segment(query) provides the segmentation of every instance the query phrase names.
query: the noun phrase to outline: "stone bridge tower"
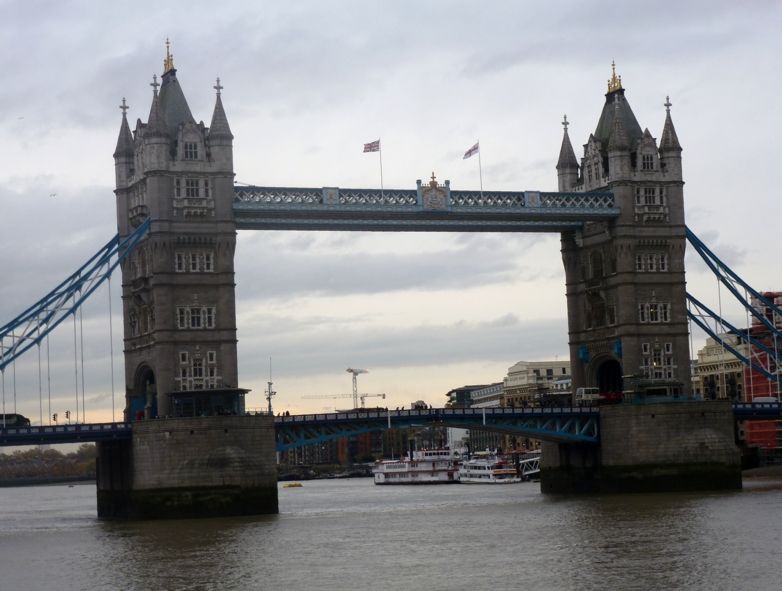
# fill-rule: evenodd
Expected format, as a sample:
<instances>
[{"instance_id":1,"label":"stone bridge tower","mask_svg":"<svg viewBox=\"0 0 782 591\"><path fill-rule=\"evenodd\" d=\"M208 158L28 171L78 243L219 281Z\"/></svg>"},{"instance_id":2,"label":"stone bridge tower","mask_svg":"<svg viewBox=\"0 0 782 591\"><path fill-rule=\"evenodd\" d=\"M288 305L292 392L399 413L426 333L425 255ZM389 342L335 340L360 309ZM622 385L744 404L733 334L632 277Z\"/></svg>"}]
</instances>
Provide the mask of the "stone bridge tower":
<instances>
[{"instance_id":1,"label":"stone bridge tower","mask_svg":"<svg viewBox=\"0 0 782 591\"><path fill-rule=\"evenodd\" d=\"M151 230L122 266L127 419L212 414L238 414L243 412L244 390L238 389L234 287L234 258L236 231L232 210L233 186L232 134L222 105L220 80L215 86L216 99L210 127L194 120L177 77L168 43L162 80L153 77L151 106L146 124L139 119L132 134L128 124L124 99L122 121L115 154L117 214L119 234L124 236L145 219L152 218Z\"/></svg>"},{"instance_id":2,"label":"stone bridge tower","mask_svg":"<svg viewBox=\"0 0 782 591\"><path fill-rule=\"evenodd\" d=\"M666 116L659 145L648 129L642 130L627 101L621 79L614 70L608 84L605 103L595 131L588 139L579 165L567 133L567 119L557 168L560 192L612 191L622 214L615 221L587 223L582 231L563 233L561 240L566 279L570 353L574 387L593 386L603 391L629 391L674 394L691 391L684 269L685 235L681 149L670 115L670 101L666 100Z\"/></svg>"}]
</instances>

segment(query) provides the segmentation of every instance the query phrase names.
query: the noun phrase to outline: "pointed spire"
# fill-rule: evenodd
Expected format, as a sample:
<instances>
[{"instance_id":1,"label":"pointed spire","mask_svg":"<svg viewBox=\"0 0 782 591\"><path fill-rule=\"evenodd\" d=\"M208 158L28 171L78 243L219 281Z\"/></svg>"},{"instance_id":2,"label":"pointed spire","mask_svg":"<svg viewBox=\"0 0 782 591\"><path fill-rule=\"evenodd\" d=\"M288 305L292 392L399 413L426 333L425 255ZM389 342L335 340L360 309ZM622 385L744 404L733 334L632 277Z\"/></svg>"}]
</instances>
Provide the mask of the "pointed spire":
<instances>
[{"instance_id":1,"label":"pointed spire","mask_svg":"<svg viewBox=\"0 0 782 591\"><path fill-rule=\"evenodd\" d=\"M153 74L153 82L149 85L153 87L153 98L147 123L147 134L164 135L166 134L166 125L160 102L160 96L158 95L157 88L159 84L157 81L157 76Z\"/></svg>"},{"instance_id":2,"label":"pointed spire","mask_svg":"<svg viewBox=\"0 0 782 591\"><path fill-rule=\"evenodd\" d=\"M119 156L133 156L133 141L126 114L128 108L125 97L122 98L122 103L119 107L122 111L122 119L121 126L115 151L113 155L115 158Z\"/></svg>"},{"instance_id":3,"label":"pointed spire","mask_svg":"<svg viewBox=\"0 0 782 591\"><path fill-rule=\"evenodd\" d=\"M670 114L670 108L672 105L668 96L666 96L666 101L664 105L666 108L666 118L660 142L660 151L671 150L682 150Z\"/></svg>"},{"instance_id":4,"label":"pointed spire","mask_svg":"<svg viewBox=\"0 0 782 591\"><path fill-rule=\"evenodd\" d=\"M164 59L164 66L163 68L164 74L171 70L175 70L173 59L173 55L170 52L170 42L168 38L166 40L166 56Z\"/></svg>"},{"instance_id":5,"label":"pointed spire","mask_svg":"<svg viewBox=\"0 0 782 591\"><path fill-rule=\"evenodd\" d=\"M563 137L558 162L556 168L557 170L570 169L578 169L578 163L569 136L567 127L568 128L569 123L565 114L562 123L564 130Z\"/></svg>"},{"instance_id":6,"label":"pointed spire","mask_svg":"<svg viewBox=\"0 0 782 591\"><path fill-rule=\"evenodd\" d=\"M231 139L233 138L221 100L221 91L223 87L220 83L219 76L216 80L216 85L213 87L216 91L216 101L209 130L209 138L215 138L221 137Z\"/></svg>"},{"instance_id":7,"label":"pointed spire","mask_svg":"<svg viewBox=\"0 0 782 591\"><path fill-rule=\"evenodd\" d=\"M613 124L608 143L608 151L621 150L627 150L630 146L627 134L623 122L623 118L620 113L620 95L615 95L615 113L613 119Z\"/></svg>"},{"instance_id":8,"label":"pointed spire","mask_svg":"<svg viewBox=\"0 0 782 591\"><path fill-rule=\"evenodd\" d=\"M611 63L612 71L612 77L608 81L608 94L622 89L621 76L616 75L615 63L612 59L612 65Z\"/></svg>"},{"instance_id":9,"label":"pointed spire","mask_svg":"<svg viewBox=\"0 0 782 591\"><path fill-rule=\"evenodd\" d=\"M159 94L160 110L163 116L164 124L168 133L172 137L176 136L179 125L185 123L195 123L182 90L178 82L173 62L173 57L170 53L168 39L166 49L167 53L164 63L164 72Z\"/></svg>"}]
</instances>

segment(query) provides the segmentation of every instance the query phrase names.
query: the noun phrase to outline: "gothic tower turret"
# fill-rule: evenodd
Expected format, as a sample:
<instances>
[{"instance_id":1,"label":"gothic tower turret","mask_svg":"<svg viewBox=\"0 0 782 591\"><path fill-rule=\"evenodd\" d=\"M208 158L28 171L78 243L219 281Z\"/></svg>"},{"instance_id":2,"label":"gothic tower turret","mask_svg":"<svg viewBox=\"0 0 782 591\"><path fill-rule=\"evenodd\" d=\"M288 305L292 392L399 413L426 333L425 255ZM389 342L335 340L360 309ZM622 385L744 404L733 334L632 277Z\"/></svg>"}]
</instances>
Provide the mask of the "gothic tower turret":
<instances>
[{"instance_id":1,"label":"gothic tower turret","mask_svg":"<svg viewBox=\"0 0 782 591\"><path fill-rule=\"evenodd\" d=\"M605 104L595 131L584 146L581 176L571 191L611 191L622 214L613 222L586 223L581 231L562 233L562 254L566 273L571 363L574 387L597 387L603 391L641 390L674 393L690 390L689 351L684 272L685 233L680 148L668 111L660 149L648 129L642 131L626 99L621 80L613 65ZM562 177L559 164L557 169L562 191Z\"/></svg>"},{"instance_id":2,"label":"gothic tower turret","mask_svg":"<svg viewBox=\"0 0 782 591\"><path fill-rule=\"evenodd\" d=\"M672 105L668 96L666 96L666 101L664 105L666 109L666 117L659 147L661 168L666 172L667 176L673 180L681 181L682 175L681 154L682 150L670 114L670 108Z\"/></svg>"},{"instance_id":3,"label":"gothic tower turret","mask_svg":"<svg viewBox=\"0 0 782 591\"><path fill-rule=\"evenodd\" d=\"M558 162L556 167L558 174L558 191L565 192L571 191L576 184L578 179L578 164L567 130L569 124L566 115L564 115L562 124L564 129L562 142Z\"/></svg>"},{"instance_id":4,"label":"gothic tower turret","mask_svg":"<svg viewBox=\"0 0 782 591\"><path fill-rule=\"evenodd\" d=\"M120 108L122 111L122 118L120 130L115 151L113 155L115 162L115 179L117 187L125 187L130 179L133 175L133 165L134 151L132 135L129 126L126 113L128 109L124 96Z\"/></svg>"},{"instance_id":5,"label":"gothic tower turret","mask_svg":"<svg viewBox=\"0 0 782 591\"><path fill-rule=\"evenodd\" d=\"M190 416L206 414L237 414L243 411L244 390L238 389L233 259L237 234L232 211L233 189L232 138L219 95L211 130L194 120L178 80L168 42L161 83L153 76L153 94L147 122L138 121L132 137L126 120L123 101L123 121L116 151L118 227L123 236L148 217L152 222L149 234L122 265L126 372L127 419L161 416Z\"/></svg>"}]
</instances>

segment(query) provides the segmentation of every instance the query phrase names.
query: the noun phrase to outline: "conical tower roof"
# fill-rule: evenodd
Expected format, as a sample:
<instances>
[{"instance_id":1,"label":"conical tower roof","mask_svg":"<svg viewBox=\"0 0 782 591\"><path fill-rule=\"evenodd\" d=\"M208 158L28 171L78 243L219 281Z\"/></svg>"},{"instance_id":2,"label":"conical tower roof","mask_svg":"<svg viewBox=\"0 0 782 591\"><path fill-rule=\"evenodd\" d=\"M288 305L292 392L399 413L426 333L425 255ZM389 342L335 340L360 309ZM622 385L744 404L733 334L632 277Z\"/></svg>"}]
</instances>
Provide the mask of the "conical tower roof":
<instances>
[{"instance_id":1,"label":"conical tower roof","mask_svg":"<svg viewBox=\"0 0 782 591\"><path fill-rule=\"evenodd\" d=\"M667 96L665 105L666 109L666 118L660 142L660 151L677 150L682 151L670 114L670 108L671 104L669 98Z\"/></svg>"},{"instance_id":2,"label":"conical tower roof","mask_svg":"<svg viewBox=\"0 0 782 591\"><path fill-rule=\"evenodd\" d=\"M222 86L218 77L215 85L216 95L216 101L209 130L209 138L223 138L234 139L228 123L221 99L221 94Z\"/></svg>"},{"instance_id":3,"label":"conical tower roof","mask_svg":"<svg viewBox=\"0 0 782 591\"><path fill-rule=\"evenodd\" d=\"M178 128L181 123L190 122L195 123L187 102L183 92L176 77L176 71L173 61L173 56L170 52L170 45L167 39L166 46L166 57L164 61L164 72L160 92L160 104L162 113L169 133L171 137L175 137Z\"/></svg>"},{"instance_id":4,"label":"conical tower roof","mask_svg":"<svg viewBox=\"0 0 782 591\"><path fill-rule=\"evenodd\" d=\"M133 140L127 119L126 112L128 108L124 96L120 108L123 112L121 126L115 151L113 155L115 158L119 156L132 156L134 151L133 146Z\"/></svg>"},{"instance_id":5,"label":"conical tower roof","mask_svg":"<svg viewBox=\"0 0 782 591\"><path fill-rule=\"evenodd\" d=\"M604 147L609 145L615 126L614 118L619 118L623 130L626 135L626 146L634 146L636 141L641 138L643 134L640 126L630 106L625 97L625 92L621 82L621 76L616 76L614 63L612 63L612 77L608 82L608 91L605 95L606 99L594 136Z\"/></svg>"},{"instance_id":6,"label":"conical tower roof","mask_svg":"<svg viewBox=\"0 0 782 591\"><path fill-rule=\"evenodd\" d=\"M157 91L159 84L157 81L157 76L155 75L151 84L153 87L153 98L147 123L146 131L147 135L166 135L168 131L167 128L161 105L160 97Z\"/></svg>"},{"instance_id":7,"label":"conical tower roof","mask_svg":"<svg viewBox=\"0 0 782 591\"><path fill-rule=\"evenodd\" d=\"M559 157L556 168L557 170L570 169L578 169L578 162L576 158L575 153L570 140L567 128L568 124L566 114L563 121L564 132Z\"/></svg>"},{"instance_id":8,"label":"conical tower roof","mask_svg":"<svg viewBox=\"0 0 782 591\"><path fill-rule=\"evenodd\" d=\"M621 150L627 150L630 146L628 135L625 126L625 118L620 114L621 108L618 96L615 96L614 116L612 122L612 128L608 138L608 151ZM640 132L640 127L633 117L636 125ZM644 134L640 133L639 138Z\"/></svg>"}]
</instances>

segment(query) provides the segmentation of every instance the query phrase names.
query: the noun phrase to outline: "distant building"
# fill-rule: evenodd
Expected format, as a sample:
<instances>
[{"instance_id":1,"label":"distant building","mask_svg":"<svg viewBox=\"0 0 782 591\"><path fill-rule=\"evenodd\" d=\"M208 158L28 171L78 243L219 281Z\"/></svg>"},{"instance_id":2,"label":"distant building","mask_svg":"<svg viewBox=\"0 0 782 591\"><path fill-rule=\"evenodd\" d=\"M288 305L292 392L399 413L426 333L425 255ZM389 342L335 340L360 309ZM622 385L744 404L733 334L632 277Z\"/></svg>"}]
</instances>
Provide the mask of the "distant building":
<instances>
[{"instance_id":1,"label":"distant building","mask_svg":"<svg viewBox=\"0 0 782 591\"><path fill-rule=\"evenodd\" d=\"M471 407L476 408L480 408L497 407L501 406L501 402L503 393L503 382L499 382L471 391Z\"/></svg>"},{"instance_id":2,"label":"distant building","mask_svg":"<svg viewBox=\"0 0 782 591\"><path fill-rule=\"evenodd\" d=\"M697 353L697 360L693 368L693 393L705 399L722 399L743 400L744 392L744 365L736 356L715 339L708 338L704 346ZM721 340L728 345L746 357L748 352L748 345L740 339L736 333L728 332L720 335Z\"/></svg>"},{"instance_id":3,"label":"distant building","mask_svg":"<svg viewBox=\"0 0 782 591\"><path fill-rule=\"evenodd\" d=\"M542 396L548 394L554 389L554 385L557 380L570 376L570 361L520 361L509 368L508 373L503 382L502 406L520 407L529 406L536 406L540 404Z\"/></svg>"},{"instance_id":4,"label":"distant building","mask_svg":"<svg viewBox=\"0 0 782 591\"><path fill-rule=\"evenodd\" d=\"M752 401L759 399L780 399L782 395L782 379L779 366L774 357L779 357L779 348L782 344L774 334L782 329L782 317L773 312L773 307L754 297L751 302L753 307L763 318L765 322L753 316L749 332L753 339L763 347L753 344L750 349L750 355L753 365L764 370L744 368L744 376L745 400ZM761 448L768 458L774 457L776 461L782 461L782 421L743 421L745 438L747 445ZM778 308L782 308L782 291L760 293L765 301ZM766 374L774 375L776 379L770 379ZM766 351L774 351L773 356Z\"/></svg>"},{"instance_id":5,"label":"distant building","mask_svg":"<svg viewBox=\"0 0 782 591\"><path fill-rule=\"evenodd\" d=\"M467 385L450 390L446 395L448 399L446 406L452 408L466 408L471 406L472 402L472 392L479 391L487 387L487 385L483 384L481 385Z\"/></svg>"}]
</instances>

